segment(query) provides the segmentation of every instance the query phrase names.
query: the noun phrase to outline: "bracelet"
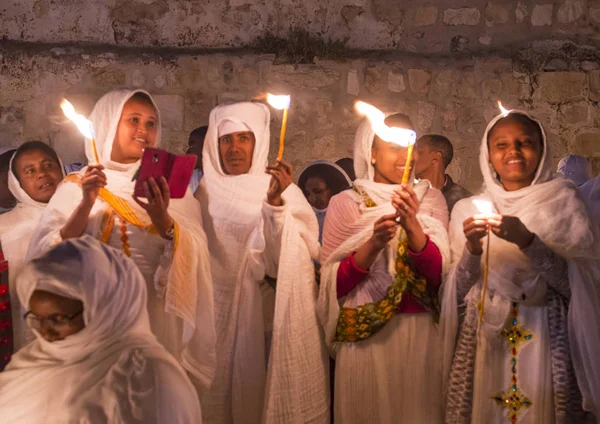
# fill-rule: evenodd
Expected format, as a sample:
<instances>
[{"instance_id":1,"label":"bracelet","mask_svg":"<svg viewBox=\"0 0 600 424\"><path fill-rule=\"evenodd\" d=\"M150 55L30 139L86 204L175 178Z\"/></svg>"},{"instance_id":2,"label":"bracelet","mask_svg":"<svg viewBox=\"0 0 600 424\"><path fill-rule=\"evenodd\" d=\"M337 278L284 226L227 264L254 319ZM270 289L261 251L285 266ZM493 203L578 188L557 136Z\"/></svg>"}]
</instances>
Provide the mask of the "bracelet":
<instances>
[{"instance_id":1,"label":"bracelet","mask_svg":"<svg viewBox=\"0 0 600 424\"><path fill-rule=\"evenodd\" d=\"M170 229L165 232L165 235L167 239L172 240L174 239L175 233L175 224L173 221L173 224Z\"/></svg>"}]
</instances>

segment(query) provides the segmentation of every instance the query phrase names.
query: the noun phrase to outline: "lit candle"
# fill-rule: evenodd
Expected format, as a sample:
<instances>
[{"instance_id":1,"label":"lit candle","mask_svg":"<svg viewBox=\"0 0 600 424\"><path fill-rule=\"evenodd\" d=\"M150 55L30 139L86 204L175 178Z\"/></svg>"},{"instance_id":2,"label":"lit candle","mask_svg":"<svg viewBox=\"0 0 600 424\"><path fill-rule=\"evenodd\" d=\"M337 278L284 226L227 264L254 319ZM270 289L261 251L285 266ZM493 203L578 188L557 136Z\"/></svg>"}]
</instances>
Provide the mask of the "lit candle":
<instances>
[{"instance_id":1,"label":"lit candle","mask_svg":"<svg viewBox=\"0 0 600 424\"><path fill-rule=\"evenodd\" d=\"M267 96L267 102L274 108L279 110L283 110L282 125L280 135L279 146L279 150L277 158L278 162L282 159L284 148L284 142L287 125L290 103L291 99L289 95L275 95L268 93Z\"/></svg>"},{"instance_id":2,"label":"lit candle","mask_svg":"<svg viewBox=\"0 0 600 424\"><path fill-rule=\"evenodd\" d=\"M505 109L502 104L500 100L497 101L497 102L502 115L505 117L510 113L510 110Z\"/></svg>"},{"instance_id":3,"label":"lit candle","mask_svg":"<svg viewBox=\"0 0 600 424\"><path fill-rule=\"evenodd\" d=\"M489 262L490 240L490 229L488 225L487 232L487 236L485 257L484 270L483 280L483 284L480 303L478 321L478 330L480 328L483 316L484 311L485 299L487 288L488 279L489 271ZM482 215L488 216L492 214L493 210L493 206L491 202L485 200L475 199L473 202L475 206Z\"/></svg>"},{"instance_id":4,"label":"lit candle","mask_svg":"<svg viewBox=\"0 0 600 424\"><path fill-rule=\"evenodd\" d=\"M77 113L76 112L72 104L66 99L62 99L60 106L64 113L66 117L74 123L82 134L87 138L91 140L91 144L93 149L94 157L97 163L99 163L99 159L94 138L94 135L92 123L82 115Z\"/></svg>"},{"instance_id":5,"label":"lit candle","mask_svg":"<svg viewBox=\"0 0 600 424\"><path fill-rule=\"evenodd\" d=\"M407 148L407 157L402 180L402 184L408 183L410 174L413 149L416 139L416 134L413 130L396 127L390 127L385 124L385 114L375 107L359 100L355 105L356 110L361 114L367 116L371 123L374 132L379 138L386 142L391 142Z\"/></svg>"}]
</instances>

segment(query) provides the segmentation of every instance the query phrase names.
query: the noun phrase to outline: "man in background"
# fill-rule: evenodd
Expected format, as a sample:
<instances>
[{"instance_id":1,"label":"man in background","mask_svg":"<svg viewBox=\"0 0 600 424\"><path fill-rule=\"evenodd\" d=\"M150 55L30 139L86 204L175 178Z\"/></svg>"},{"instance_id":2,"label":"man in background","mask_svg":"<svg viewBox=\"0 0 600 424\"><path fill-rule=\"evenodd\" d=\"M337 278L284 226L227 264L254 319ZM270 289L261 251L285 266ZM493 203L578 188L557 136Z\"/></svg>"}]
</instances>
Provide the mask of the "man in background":
<instances>
[{"instance_id":1,"label":"man in background","mask_svg":"<svg viewBox=\"0 0 600 424\"><path fill-rule=\"evenodd\" d=\"M189 184L192 193L195 193L200 183L200 181L203 175L202 158L202 153L205 139L208 128L208 126L203 126L193 130L189 136L187 154L194 154L197 158L195 169Z\"/></svg>"},{"instance_id":2,"label":"man in background","mask_svg":"<svg viewBox=\"0 0 600 424\"><path fill-rule=\"evenodd\" d=\"M446 170L453 158L453 147L449 139L441 135L433 134L421 136L417 141L414 148L415 168L415 178L428 180L432 186L442 191L447 203L450 214L456 202L464 198L473 196L470 192L463 187L455 183L450 176L446 174Z\"/></svg>"}]
</instances>

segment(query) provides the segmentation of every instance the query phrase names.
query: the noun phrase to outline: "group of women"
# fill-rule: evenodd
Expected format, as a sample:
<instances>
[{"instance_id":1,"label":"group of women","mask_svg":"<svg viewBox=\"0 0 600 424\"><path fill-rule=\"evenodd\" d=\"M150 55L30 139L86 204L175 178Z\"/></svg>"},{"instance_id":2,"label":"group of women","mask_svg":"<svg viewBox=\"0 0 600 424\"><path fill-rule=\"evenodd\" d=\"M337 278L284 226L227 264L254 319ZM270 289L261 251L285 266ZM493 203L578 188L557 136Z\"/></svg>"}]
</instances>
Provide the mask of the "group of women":
<instances>
[{"instance_id":1,"label":"group of women","mask_svg":"<svg viewBox=\"0 0 600 424\"><path fill-rule=\"evenodd\" d=\"M141 90L116 90L100 98L91 115L100 161L94 164L90 143L85 144L90 165L64 178L59 157L42 143L26 143L11 157L9 187L18 202L15 209L0 216L0 239L10 267L16 353L0 378L0 415L6 423L70 422L181 423L329 422L331 418L338 423L541 423L594 423L600 412L600 229L574 184L551 173L551 151L542 124L526 111L514 110L499 115L489 123L480 146L480 165L485 184L479 195L456 203L450 219L444 196L426 181L402 185L407 149L381 140L366 120L358 127L354 149L354 182L339 165L320 161L306 168L294 186L291 167L285 160L268 167L270 111L262 104L247 102L216 107L211 113L203 151L203 175L195 199L190 190L183 199L171 199L165 179L145 183L145 199L133 196L134 178L144 148L161 146L161 113L149 94ZM386 125L413 130L409 117L394 113L386 118ZM479 213L476 200L491 203L493 213ZM330 392L329 365L335 364L335 381Z\"/></svg>"}]
</instances>

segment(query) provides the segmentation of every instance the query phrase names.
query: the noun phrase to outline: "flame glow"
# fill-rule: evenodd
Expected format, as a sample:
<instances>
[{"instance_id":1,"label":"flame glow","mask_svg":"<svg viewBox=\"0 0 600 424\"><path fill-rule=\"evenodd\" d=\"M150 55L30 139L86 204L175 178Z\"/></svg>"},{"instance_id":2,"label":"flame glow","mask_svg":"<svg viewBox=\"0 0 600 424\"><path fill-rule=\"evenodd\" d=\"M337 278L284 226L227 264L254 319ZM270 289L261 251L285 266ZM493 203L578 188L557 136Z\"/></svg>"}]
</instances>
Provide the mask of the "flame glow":
<instances>
[{"instance_id":1,"label":"flame glow","mask_svg":"<svg viewBox=\"0 0 600 424\"><path fill-rule=\"evenodd\" d=\"M390 142L406 147L415 143L416 139L416 134L413 130L395 127L390 127L385 124L385 114L375 107L359 100L355 105L356 110L361 114L366 116L370 121L373 129L377 136L383 140L383 141Z\"/></svg>"},{"instance_id":2,"label":"flame glow","mask_svg":"<svg viewBox=\"0 0 600 424\"><path fill-rule=\"evenodd\" d=\"M66 117L74 123L75 123L80 132L87 138L92 139L94 138L92 123L87 119L83 115L77 114L72 104L68 100L64 99L59 103L62 110Z\"/></svg>"},{"instance_id":3,"label":"flame glow","mask_svg":"<svg viewBox=\"0 0 600 424\"><path fill-rule=\"evenodd\" d=\"M507 116L510 112L510 111L504 108L500 100L498 100L498 105L502 115L505 116Z\"/></svg>"},{"instance_id":4,"label":"flame glow","mask_svg":"<svg viewBox=\"0 0 600 424\"><path fill-rule=\"evenodd\" d=\"M270 105L276 109L280 110L289 109L290 105L290 96L288 95L275 95L268 93L267 94L267 101Z\"/></svg>"},{"instance_id":5,"label":"flame glow","mask_svg":"<svg viewBox=\"0 0 600 424\"><path fill-rule=\"evenodd\" d=\"M493 206L491 202L485 200L475 199L473 203L481 214L490 215L493 213Z\"/></svg>"}]
</instances>

